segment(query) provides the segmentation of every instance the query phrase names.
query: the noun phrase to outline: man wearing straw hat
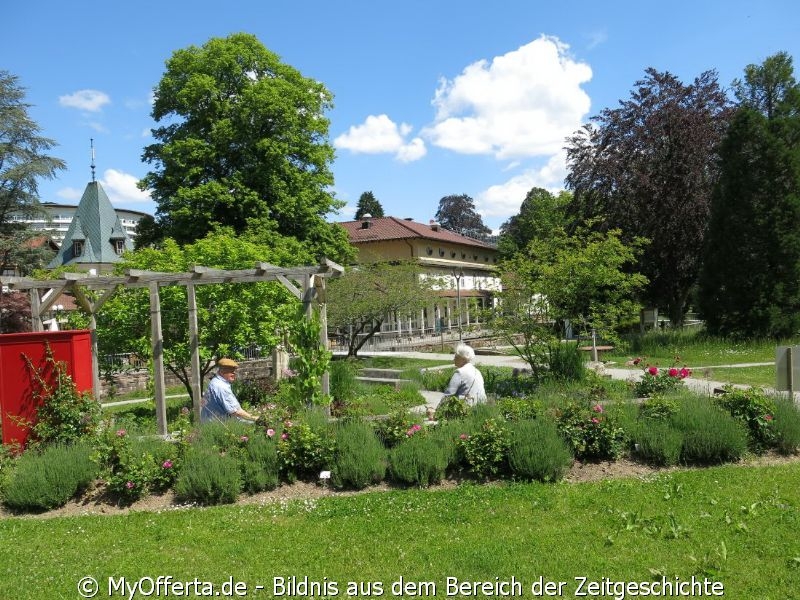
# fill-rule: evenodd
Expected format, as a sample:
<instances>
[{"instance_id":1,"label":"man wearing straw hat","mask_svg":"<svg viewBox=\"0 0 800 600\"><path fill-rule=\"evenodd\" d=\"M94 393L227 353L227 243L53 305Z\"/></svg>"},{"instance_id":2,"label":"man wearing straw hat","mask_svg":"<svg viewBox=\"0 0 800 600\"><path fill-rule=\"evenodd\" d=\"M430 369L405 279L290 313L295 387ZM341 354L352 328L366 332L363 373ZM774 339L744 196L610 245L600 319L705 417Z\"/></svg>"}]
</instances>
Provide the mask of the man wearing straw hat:
<instances>
[{"instance_id":1,"label":"man wearing straw hat","mask_svg":"<svg viewBox=\"0 0 800 600\"><path fill-rule=\"evenodd\" d=\"M225 420L231 418L237 418L241 420L256 421L258 417L249 413L242 408L231 388L231 384L235 380L237 375L236 371L239 365L234 360L223 358L216 363L217 373L210 381L203 399L201 415L201 422L207 422L215 420Z\"/></svg>"}]
</instances>

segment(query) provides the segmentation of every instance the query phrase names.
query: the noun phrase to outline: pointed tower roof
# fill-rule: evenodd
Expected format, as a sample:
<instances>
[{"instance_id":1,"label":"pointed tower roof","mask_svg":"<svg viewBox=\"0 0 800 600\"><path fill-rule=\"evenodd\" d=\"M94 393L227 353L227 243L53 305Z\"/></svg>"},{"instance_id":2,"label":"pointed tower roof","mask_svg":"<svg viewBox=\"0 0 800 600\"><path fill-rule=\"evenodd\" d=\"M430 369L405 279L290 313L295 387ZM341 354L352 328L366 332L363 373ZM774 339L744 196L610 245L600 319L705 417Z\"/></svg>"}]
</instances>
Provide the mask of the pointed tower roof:
<instances>
[{"instance_id":1,"label":"pointed tower roof","mask_svg":"<svg viewBox=\"0 0 800 600\"><path fill-rule=\"evenodd\" d=\"M109 199L99 182L93 180L88 183L62 244L58 254L49 265L52 268L69 264L109 264L121 261L121 250L133 250L133 244L122 226L118 216Z\"/></svg>"}]
</instances>

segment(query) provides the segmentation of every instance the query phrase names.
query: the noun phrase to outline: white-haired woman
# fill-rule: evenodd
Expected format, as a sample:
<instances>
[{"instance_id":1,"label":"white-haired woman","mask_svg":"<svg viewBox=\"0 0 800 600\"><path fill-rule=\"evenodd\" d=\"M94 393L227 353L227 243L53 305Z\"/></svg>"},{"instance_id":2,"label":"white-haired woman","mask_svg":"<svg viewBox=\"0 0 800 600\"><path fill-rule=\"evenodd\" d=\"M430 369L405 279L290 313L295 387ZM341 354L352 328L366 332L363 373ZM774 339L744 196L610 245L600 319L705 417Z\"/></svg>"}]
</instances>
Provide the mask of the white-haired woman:
<instances>
[{"instance_id":1,"label":"white-haired woman","mask_svg":"<svg viewBox=\"0 0 800 600\"><path fill-rule=\"evenodd\" d=\"M471 406L486 402L486 394L482 375L473 363L475 356L474 350L466 344L460 343L455 347L454 362L456 369L443 396L457 396L463 398Z\"/></svg>"}]
</instances>

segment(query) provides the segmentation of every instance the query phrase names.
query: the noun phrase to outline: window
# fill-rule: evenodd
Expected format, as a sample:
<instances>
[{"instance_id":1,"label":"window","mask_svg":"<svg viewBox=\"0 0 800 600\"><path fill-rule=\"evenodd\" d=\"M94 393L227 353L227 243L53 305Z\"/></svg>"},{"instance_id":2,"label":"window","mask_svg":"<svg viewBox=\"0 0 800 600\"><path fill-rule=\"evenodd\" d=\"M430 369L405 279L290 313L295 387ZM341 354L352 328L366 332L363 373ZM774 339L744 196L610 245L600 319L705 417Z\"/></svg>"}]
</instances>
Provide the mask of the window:
<instances>
[{"instance_id":1,"label":"window","mask_svg":"<svg viewBox=\"0 0 800 600\"><path fill-rule=\"evenodd\" d=\"M433 254L433 250L429 245L426 249L427 255L429 255L429 256Z\"/></svg>"},{"instance_id":2,"label":"window","mask_svg":"<svg viewBox=\"0 0 800 600\"><path fill-rule=\"evenodd\" d=\"M82 256L84 248L84 241L80 240L73 240L73 255L76 257Z\"/></svg>"},{"instance_id":3,"label":"window","mask_svg":"<svg viewBox=\"0 0 800 600\"><path fill-rule=\"evenodd\" d=\"M122 255L125 249L124 240L120 239L117 239L113 240L114 250L117 255Z\"/></svg>"}]
</instances>

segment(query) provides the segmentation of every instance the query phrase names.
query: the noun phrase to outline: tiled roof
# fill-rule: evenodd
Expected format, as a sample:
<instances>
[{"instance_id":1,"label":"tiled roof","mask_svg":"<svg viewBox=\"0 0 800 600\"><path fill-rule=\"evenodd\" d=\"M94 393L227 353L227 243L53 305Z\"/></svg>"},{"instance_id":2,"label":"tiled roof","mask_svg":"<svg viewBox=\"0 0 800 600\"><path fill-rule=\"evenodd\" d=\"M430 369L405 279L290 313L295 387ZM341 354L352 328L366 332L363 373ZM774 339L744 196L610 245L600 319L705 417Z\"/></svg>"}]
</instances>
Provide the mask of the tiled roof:
<instances>
[{"instance_id":1,"label":"tiled roof","mask_svg":"<svg viewBox=\"0 0 800 600\"><path fill-rule=\"evenodd\" d=\"M113 263L121 260L112 240L119 239L123 240L125 250L133 250L133 244L122 226L118 216L105 192L99 182L93 181L88 183L69 228L61 245L60 251L50 264L51 268L67 264L82 263ZM74 240L84 241L83 252L79 257L73 254Z\"/></svg>"},{"instance_id":2,"label":"tiled roof","mask_svg":"<svg viewBox=\"0 0 800 600\"><path fill-rule=\"evenodd\" d=\"M461 235L432 224L427 225L406 219L399 219L395 217L380 217L339 223L348 233L351 243L357 244L361 243L408 239L422 239L441 242L446 242L488 249L496 249L492 245L472 238ZM365 222L369 222L369 227L364 227Z\"/></svg>"}]
</instances>

